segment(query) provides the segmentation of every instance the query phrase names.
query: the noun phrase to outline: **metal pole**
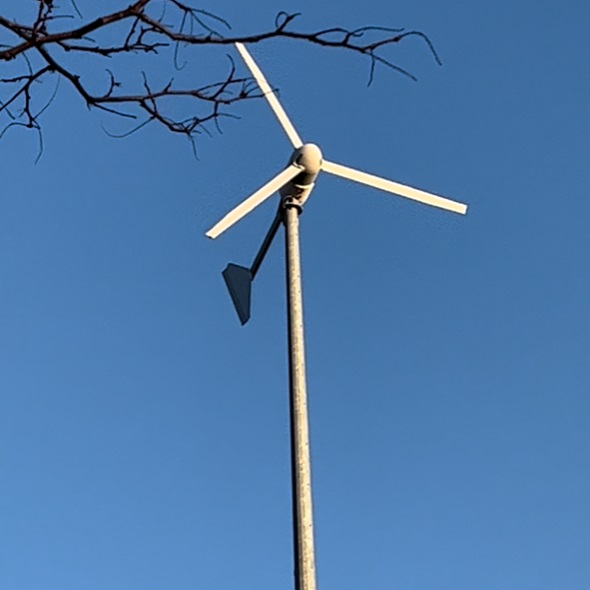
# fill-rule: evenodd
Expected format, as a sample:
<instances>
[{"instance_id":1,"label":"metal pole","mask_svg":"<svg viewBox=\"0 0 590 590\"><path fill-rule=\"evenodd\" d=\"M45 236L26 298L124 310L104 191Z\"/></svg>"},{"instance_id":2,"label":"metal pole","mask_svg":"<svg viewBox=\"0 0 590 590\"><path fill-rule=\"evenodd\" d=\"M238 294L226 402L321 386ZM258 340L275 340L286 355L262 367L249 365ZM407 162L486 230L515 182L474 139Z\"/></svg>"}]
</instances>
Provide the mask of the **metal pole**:
<instances>
[{"instance_id":1,"label":"metal pole","mask_svg":"<svg viewBox=\"0 0 590 590\"><path fill-rule=\"evenodd\" d=\"M296 590L316 590L311 481L310 454L306 385L302 295L299 238L299 221L300 205L293 199L286 199L284 203L284 215L286 252L289 348L291 443L294 541L294 551Z\"/></svg>"}]
</instances>

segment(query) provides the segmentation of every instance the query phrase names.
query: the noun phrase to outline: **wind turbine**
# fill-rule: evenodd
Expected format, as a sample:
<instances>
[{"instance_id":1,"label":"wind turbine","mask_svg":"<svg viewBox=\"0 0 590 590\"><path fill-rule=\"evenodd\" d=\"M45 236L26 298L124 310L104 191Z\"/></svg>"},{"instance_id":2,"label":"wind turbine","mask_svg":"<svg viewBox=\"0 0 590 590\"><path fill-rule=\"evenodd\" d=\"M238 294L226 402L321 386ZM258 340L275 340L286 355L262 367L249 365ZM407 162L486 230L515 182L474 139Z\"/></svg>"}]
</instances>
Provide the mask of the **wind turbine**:
<instances>
[{"instance_id":1,"label":"wind turbine","mask_svg":"<svg viewBox=\"0 0 590 590\"><path fill-rule=\"evenodd\" d=\"M258 66L243 44L235 43L236 47L291 142L294 149L286 168L228 213L205 234L210 238L215 239L275 193L279 192L281 198L277 213L250 268L229 264L222 273L242 325L249 320L251 284L281 224L285 227L288 315L291 436L295 568L296 590L316 590L308 421L304 345L304 337L299 234L299 216L314 187L317 176L323 171L429 205L461 214L466 214L467 205L323 159L321 149L313 143L304 144Z\"/></svg>"}]
</instances>

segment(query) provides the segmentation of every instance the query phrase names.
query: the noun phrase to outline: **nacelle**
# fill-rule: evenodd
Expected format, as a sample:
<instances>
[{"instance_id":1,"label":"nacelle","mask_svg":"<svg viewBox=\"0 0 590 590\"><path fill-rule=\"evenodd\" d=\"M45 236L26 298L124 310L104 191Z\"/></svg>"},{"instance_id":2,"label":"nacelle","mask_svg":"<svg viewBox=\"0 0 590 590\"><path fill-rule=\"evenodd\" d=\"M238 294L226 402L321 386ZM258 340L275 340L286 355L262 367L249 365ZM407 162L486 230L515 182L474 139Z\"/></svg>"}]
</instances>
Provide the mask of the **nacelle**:
<instances>
[{"instance_id":1,"label":"nacelle","mask_svg":"<svg viewBox=\"0 0 590 590\"><path fill-rule=\"evenodd\" d=\"M288 164L294 164L302 168L302 172L279 190L280 194L283 198L294 197L298 199L303 204L307 199L322 166L322 154L320 148L316 145L312 143L308 143L295 150L291 156Z\"/></svg>"}]
</instances>

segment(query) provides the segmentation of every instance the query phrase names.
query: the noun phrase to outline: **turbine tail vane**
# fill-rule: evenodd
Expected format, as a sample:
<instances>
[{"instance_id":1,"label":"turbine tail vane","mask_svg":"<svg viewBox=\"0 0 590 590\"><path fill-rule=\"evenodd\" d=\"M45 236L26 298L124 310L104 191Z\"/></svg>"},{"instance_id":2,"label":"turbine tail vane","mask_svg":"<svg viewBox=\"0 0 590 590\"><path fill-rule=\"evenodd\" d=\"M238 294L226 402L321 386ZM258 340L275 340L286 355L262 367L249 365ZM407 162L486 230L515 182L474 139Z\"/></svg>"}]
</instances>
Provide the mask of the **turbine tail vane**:
<instances>
[{"instance_id":1,"label":"turbine tail vane","mask_svg":"<svg viewBox=\"0 0 590 590\"><path fill-rule=\"evenodd\" d=\"M322 170L329 173L379 189L432 206L461 214L465 214L467 210L467 205L418 189L385 179L338 164L324 160L322 164Z\"/></svg>"},{"instance_id":2,"label":"turbine tail vane","mask_svg":"<svg viewBox=\"0 0 590 590\"><path fill-rule=\"evenodd\" d=\"M302 141L272 89L258 66L246 48L242 43L235 43L237 49L257 83L284 130L289 138L295 150L303 145Z\"/></svg>"}]
</instances>

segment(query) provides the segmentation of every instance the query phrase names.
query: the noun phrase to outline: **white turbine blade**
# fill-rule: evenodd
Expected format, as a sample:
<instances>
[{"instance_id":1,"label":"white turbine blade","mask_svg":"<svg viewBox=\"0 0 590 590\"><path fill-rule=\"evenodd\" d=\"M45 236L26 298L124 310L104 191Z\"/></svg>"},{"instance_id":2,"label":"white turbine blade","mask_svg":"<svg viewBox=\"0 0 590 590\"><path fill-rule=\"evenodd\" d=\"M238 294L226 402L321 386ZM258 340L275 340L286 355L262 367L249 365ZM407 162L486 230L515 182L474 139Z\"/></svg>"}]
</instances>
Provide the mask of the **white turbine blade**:
<instances>
[{"instance_id":1,"label":"white turbine blade","mask_svg":"<svg viewBox=\"0 0 590 590\"><path fill-rule=\"evenodd\" d=\"M324 160L322 164L322 169L327 172L342 177L411 199L433 206L455 212L461 214L465 214L467 210L467 205L392 181L388 180L369 174L338 164Z\"/></svg>"},{"instance_id":2,"label":"white turbine blade","mask_svg":"<svg viewBox=\"0 0 590 590\"><path fill-rule=\"evenodd\" d=\"M292 164L281 172L262 187L227 214L205 234L208 238L214 239L246 215L290 181L294 177L301 172L302 168Z\"/></svg>"},{"instance_id":3,"label":"white turbine blade","mask_svg":"<svg viewBox=\"0 0 590 590\"><path fill-rule=\"evenodd\" d=\"M287 115L257 64L242 43L235 43L236 47L259 86L268 102L293 145L296 149L302 146L303 143Z\"/></svg>"}]
</instances>

